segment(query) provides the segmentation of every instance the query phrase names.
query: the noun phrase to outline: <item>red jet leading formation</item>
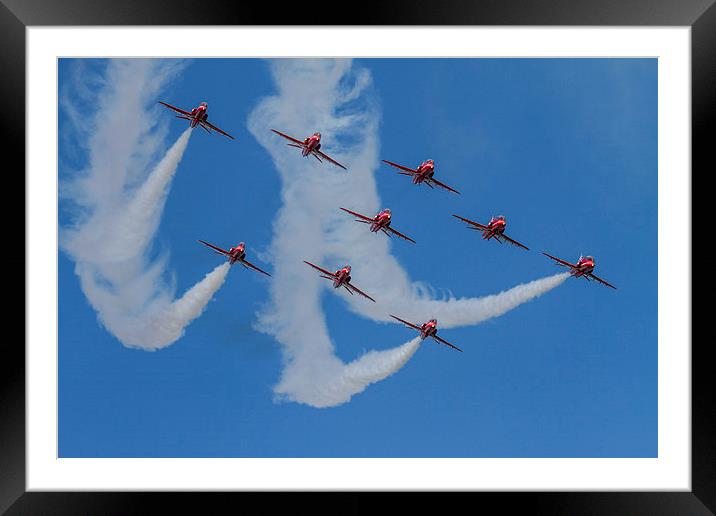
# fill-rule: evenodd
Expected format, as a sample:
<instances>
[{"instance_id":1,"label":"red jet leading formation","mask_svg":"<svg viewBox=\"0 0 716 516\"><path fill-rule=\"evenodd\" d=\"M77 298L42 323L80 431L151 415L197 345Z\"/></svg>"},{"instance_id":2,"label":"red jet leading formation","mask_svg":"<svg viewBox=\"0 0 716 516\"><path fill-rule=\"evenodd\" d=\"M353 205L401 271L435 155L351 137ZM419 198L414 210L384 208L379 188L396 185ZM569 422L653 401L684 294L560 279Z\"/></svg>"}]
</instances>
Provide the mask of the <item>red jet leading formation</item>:
<instances>
[{"instance_id":1,"label":"red jet leading formation","mask_svg":"<svg viewBox=\"0 0 716 516\"><path fill-rule=\"evenodd\" d=\"M452 215L456 218L470 224L469 229L479 230L482 231L482 238L488 240L492 238L501 243L503 239L508 242L529 251L529 248L505 235L504 232L506 228L506 219L502 215L492 218L487 226L481 224L466 218L461 217L457 215Z\"/></svg>"},{"instance_id":2,"label":"red jet leading formation","mask_svg":"<svg viewBox=\"0 0 716 516\"><path fill-rule=\"evenodd\" d=\"M420 326L409 322L390 314L391 317L406 325L407 326L420 332L421 340L430 337L439 342L461 352L462 350L437 336L437 319L431 319Z\"/></svg>"},{"instance_id":3,"label":"red jet leading formation","mask_svg":"<svg viewBox=\"0 0 716 516\"><path fill-rule=\"evenodd\" d=\"M316 132L302 141L274 129L271 129L272 132L292 142L286 145L302 149L302 157L307 157L308 155L312 155L321 163L323 158L343 169L347 171L347 168L319 150L321 147L321 136L320 132Z\"/></svg>"},{"instance_id":4,"label":"red jet leading formation","mask_svg":"<svg viewBox=\"0 0 716 516\"><path fill-rule=\"evenodd\" d=\"M256 271L271 277L271 275L244 259L246 255L244 242L239 243L236 247L231 247L228 251L202 240L197 241L212 249L218 254L220 254L226 257L231 265L238 262L245 267L253 269Z\"/></svg>"},{"instance_id":5,"label":"red jet leading formation","mask_svg":"<svg viewBox=\"0 0 716 516\"><path fill-rule=\"evenodd\" d=\"M326 279L333 280L333 288L340 288L342 285L350 294L356 293L374 302L376 300L350 283L351 279L350 273L352 268L348 265L347 265L333 273L309 262L305 261L303 262L322 273L321 277Z\"/></svg>"},{"instance_id":6,"label":"red jet leading formation","mask_svg":"<svg viewBox=\"0 0 716 516\"><path fill-rule=\"evenodd\" d=\"M386 160L382 160L383 162L400 170L399 174L412 176L414 184L424 183L433 189L433 184L452 192L459 194L460 192L439 181L434 179L435 167L433 159L429 159L420 164L420 166L416 169L412 169Z\"/></svg>"},{"instance_id":7,"label":"red jet leading formation","mask_svg":"<svg viewBox=\"0 0 716 516\"><path fill-rule=\"evenodd\" d=\"M555 261L560 265L570 268L570 275L576 277L583 277L588 280L592 279L616 290L616 287L593 274L593 271L595 267L595 259L591 256L581 256L576 264L573 264L553 256L546 253L542 253L546 256Z\"/></svg>"},{"instance_id":8,"label":"red jet leading formation","mask_svg":"<svg viewBox=\"0 0 716 516\"><path fill-rule=\"evenodd\" d=\"M357 217L356 221L367 224L370 224L370 232L376 232L381 231L390 237L392 234L409 241L415 243L413 239L405 235L390 227L392 216L391 210L387 208L384 209L372 218L342 207L340 209L348 213Z\"/></svg>"},{"instance_id":9,"label":"red jet leading formation","mask_svg":"<svg viewBox=\"0 0 716 516\"><path fill-rule=\"evenodd\" d=\"M176 112L181 113L175 117L182 119L189 120L191 128L195 128L198 125L205 129L207 132L211 133L210 129L215 131L232 139L236 139L234 137L224 131L213 125L207 121L208 117L208 104L205 102L201 102L199 106L195 108L194 107L190 113L179 108L159 100L159 103Z\"/></svg>"}]
</instances>

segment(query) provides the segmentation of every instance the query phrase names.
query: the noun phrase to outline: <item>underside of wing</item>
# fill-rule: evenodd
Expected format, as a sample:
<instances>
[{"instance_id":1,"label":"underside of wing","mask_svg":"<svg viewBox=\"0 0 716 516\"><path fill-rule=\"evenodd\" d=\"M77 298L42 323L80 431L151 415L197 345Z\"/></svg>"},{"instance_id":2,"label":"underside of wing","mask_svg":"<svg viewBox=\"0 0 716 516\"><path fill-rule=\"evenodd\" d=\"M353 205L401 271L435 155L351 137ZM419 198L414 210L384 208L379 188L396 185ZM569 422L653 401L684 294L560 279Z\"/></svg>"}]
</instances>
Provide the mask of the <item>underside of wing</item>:
<instances>
[{"instance_id":1,"label":"underside of wing","mask_svg":"<svg viewBox=\"0 0 716 516\"><path fill-rule=\"evenodd\" d=\"M235 138L226 132L210 123L207 121L203 121L202 124L207 126L211 129L221 134L226 136L231 139L235 139Z\"/></svg>"},{"instance_id":2,"label":"underside of wing","mask_svg":"<svg viewBox=\"0 0 716 516\"><path fill-rule=\"evenodd\" d=\"M409 237L390 227L384 228L391 233L396 235L397 236L413 243L417 243L413 239Z\"/></svg>"},{"instance_id":3,"label":"underside of wing","mask_svg":"<svg viewBox=\"0 0 716 516\"><path fill-rule=\"evenodd\" d=\"M166 103L162 101L157 101L161 104L170 109L174 110L174 111L187 116L192 117L191 112L188 112L170 104Z\"/></svg>"},{"instance_id":4,"label":"underside of wing","mask_svg":"<svg viewBox=\"0 0 716 516\"><path fill-rule=\"evenodd\" d=\"M376 303L375 299L370 296L351 283L348 283L348 288L358 294Z\"/></svg>"},{"instance_id":5,"label":"underside of wing","mask_svg":"<svg viewBox=\"0 0 716 516\"><path fill-rule=\"evenodd\" d=\"M604 280L598 277L592 273L590 273L586 275L597 281L611 288L616 289L616 287Z\"/></svg>"},{"instance_id":6,"label":"underside of wing","mask_svg":"<svg viewBox=\"0 0 716 516\"><path fill-rule=\"evenodd\" d=\"M281 132L274 129L271 129L271 131L286 139L295 143L301 146L302 148L305 144L301 141L286 134Z\"/></svg>"},{"instance_id":7,"label":"underside of wing","mask_svg":"<svg viewBox=\"0 0 716 516\"><path fill-rule=\"evenodd\" d=\"M406 167L390 161L386 160L381 160L385 163L389 165L411 174L412 175L417 173L417 170Z\"/></svg>"},{"instance_id":8,"label":"underside of wing","mask_svg":"<svg viewBox=\"0 0 716 516\"><path fill-rule=\"evenodd\" d=\"M389 314L390 316L391 317L411 328L415 329L419 331L420 331L420 327L416 325L391 314Z\"/></svg>"},{"instance_id":9,"label":"underside of wing","mask_svg":"<svg viewBox=\"0 0 716 516\"><path fill-rule=\"evenodd\" d=\"M459 348L453 345L441 338L435 335L431 336L437 341L441 343L458 351L462 352L463 351Z\"/></svg>"},{"instance_id":10,"label":"underside of wing","mask_svg":"<svg viewBox=\"0 0 716 516\"><path fill-rule=\"evenodd\" d=\"M329 156L324 153L323 152L314 150L315 154L316 153L321 157L327 160L333 164L345 170L347 170L347 168Z\"/></svg>"},{"instance_id":11,"label":"underside of wing","mask_svg":"<svg viewBox=\"0 0 716 516\"><path fill-rule=\"evenodd\" d=\"M327 275L333 278L337 277L334 273L329 271L309 262L304 260L304 263L321 272L322 273Z\"/></svg>"},{"instance_id":12,"label":"underside of wing","mask_svg":"<svg viewBox=\"0 0 716 516\"><path fill-rule=\"evenodd\" d=\"M359 213L340 207L341 210L359 218L363 219L363 220L372 222L373 218L368 217Z\"/></svg>"},{"instance_id":13,"label":"underside of wing","mask_svg":"<svg viewBox=\"0 0 716 516\"><path fill-rule=\"evenodd\" d=\"M248 267L253 269L258 272L259 272L268 276L272 275L265 271L254 265L246 260L241 260L241 263Z\"/></svg>"},{"instance_id":14,"label":"underside of wing","mask_svg":"<svg viewBox=\"0 0 716 516\"><path fill-rule=\"evenodd\" d=\"M441 182L433 178L430 178L425 180L428 184L433 183L437 186L438 186L454 193L459 194L460 194L460 192Z\"/></svg>"},{"instance_id":15,"label":"underside of wing","mask_svg":"<svg viewBox=\"0 0 716 516\"><path fill-rule=\"evenodd\" d=\"M488 227L479 223L463 217L453 214L453 218L454 217L475 227L481 230L486 230L489 228Z\"/></svg>"},{"instance_id":16,"label":"underside of wing","mask_svg":"<svg viewBox=\"0 0 716 516\"><path fill-rule=\"evenodd\" d=\"M221 248L202 240L197 241L208 247L224 255L229 255L229 252Z\"/></svg>"},{"instance_id":17,"label":"underside of wing","mask_svg":"<svg viewBox=\"0 0 716 516\"><path fill-rule=\"evenodd\" d=\"M572 264L566 261L562 260L547 253L542 252L542 254L555 261L559 264L566 267L572 268L576 268L576 264Z\"/></svg>"},{"instance_id":18,"label":"underside of wing","mask_svg":"<svg viewBox=\"0 0 716 516\"><path fill-rule=\"evenodd\" d=\"M513 239L509 237L503 233L501 236L503 238L510 243L526 250L529 250L529 248Z\"/></svg>"}]
</instances>

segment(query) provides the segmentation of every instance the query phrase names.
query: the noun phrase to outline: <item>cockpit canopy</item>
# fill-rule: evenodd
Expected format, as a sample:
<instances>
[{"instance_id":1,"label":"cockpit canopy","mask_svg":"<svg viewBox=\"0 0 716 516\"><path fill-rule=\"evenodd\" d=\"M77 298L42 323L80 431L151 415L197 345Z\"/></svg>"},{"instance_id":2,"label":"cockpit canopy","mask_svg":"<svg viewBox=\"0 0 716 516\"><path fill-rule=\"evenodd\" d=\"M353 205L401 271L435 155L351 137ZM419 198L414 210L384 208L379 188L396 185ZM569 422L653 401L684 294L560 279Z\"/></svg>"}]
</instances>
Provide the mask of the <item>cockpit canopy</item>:
<instances>
[{"instance_id":1,"label":"cockpit canopy","mask_svg":"<svg viewBox=\"0 0 716 516\"><path fill-rule=\"evenodd\" d=\"M318 138L319 139L321 138L321 134L320 132L316 132L312 135Z\"/></svg>"},{"instance_id":2,"label":"cockpit canopy","mask_svg":"<svg viewBox=\"0 0 716 516\"><path fill-rule=\"evenodd\" d=\"M207 108L208 106L207 102L203 101L200 104L200 106Z\"/></svg>"},{"instance_id":3,"label":"cockpit canopy","mask_svg":"<svg viewBox=\"0 0 716 516\"><path fill-rule=\"evenodd\" d=\"M585 256L584 259L589 261L594 262L594 258L591 256Z\"/></svg>"},{"instance_id":4,"label":"cockpit canopy","mask_svg":"<svg viewBox=\"0 0 716 516\"><path fill-rule=\"evenodd\" d=\"M495 220L500 220L504 221L505 220L505 216L503 215L499 215L495 217Z\"/></svg>"}]
</instances>

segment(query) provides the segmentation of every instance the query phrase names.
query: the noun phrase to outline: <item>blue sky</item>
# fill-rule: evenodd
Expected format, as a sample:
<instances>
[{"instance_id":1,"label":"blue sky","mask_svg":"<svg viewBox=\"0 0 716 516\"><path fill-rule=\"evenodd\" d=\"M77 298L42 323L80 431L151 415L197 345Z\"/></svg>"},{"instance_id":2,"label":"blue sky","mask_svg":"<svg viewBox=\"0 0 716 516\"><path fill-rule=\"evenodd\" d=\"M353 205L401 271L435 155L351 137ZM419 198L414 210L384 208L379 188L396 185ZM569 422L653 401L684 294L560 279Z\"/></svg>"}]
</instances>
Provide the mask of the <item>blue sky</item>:
<instances>
[{"instance_id":1,"label":"blue sky","mask_svg":"<svg viewBox=\"0 0 716 516\"><path fill-rule=\"evenodd\" d=\"M258 312L269 303L269 279L235 266L205 311L175 344L153 353L125 347L102 326L79 286L72 259L59 252L59 450L62 457L650 457L657 455L657 67L656 59L482 59L476 60L358 59L352 67L369 71L373 81L367 93L379 114L379 158L414 165L429 157L436 159L437 177L462 192L461 196L417 186L383 165L374 174L381 203L395 211L395 226L419 243L391 242L391 252L411 277L456 296L484 296L559 272L539 251L574 260L582 253L596 256L596 273L615 284L618 291L571 279L543 296L478 325L444 330L440 335L466 350L460 354L426 341L401 370L337 407L319 409L293 402L275 402L273 389L282 374L282 349L273 336L254 330ZM221 261L195 242L198 237L227 247L244 239L257 264L267 267L275 217L282 204L281 182L270 154L247 129L247 118L261 100L277 90L266 60L193 60L160 91L160 99L186 108L208 100L211 121L236 136L237 141L194 131L172 185L152 252L170 251L168 267L181 295ZM413 337L407 328L377 323L348 310L344 295L325 290L321 302L337 356L349 362L367 350L398 346ZM92 94L101 84L85 80L87 97L76 92L77 70L103 73L104 61L60 60L59 89L81 115L93 116ZM450 216L454 213L485 222L494 214L507 215L509 235L531 247L530 252L484 240ZM69 123L66 110L59 113L61 181L73 177L88 159ZM167 148L187 126L154 106L149 114L167 118ZM74 215L62 202L58 220L64 228Z\"/></svg>"}]
</instances>

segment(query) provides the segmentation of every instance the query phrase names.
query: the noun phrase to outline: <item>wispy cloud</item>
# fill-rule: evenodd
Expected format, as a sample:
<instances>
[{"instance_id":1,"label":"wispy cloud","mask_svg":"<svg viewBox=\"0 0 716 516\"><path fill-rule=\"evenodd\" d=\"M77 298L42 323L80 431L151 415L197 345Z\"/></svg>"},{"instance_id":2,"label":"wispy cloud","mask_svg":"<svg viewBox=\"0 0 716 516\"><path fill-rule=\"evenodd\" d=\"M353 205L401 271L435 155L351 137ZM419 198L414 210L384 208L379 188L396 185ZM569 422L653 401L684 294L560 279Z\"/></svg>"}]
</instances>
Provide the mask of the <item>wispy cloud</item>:
<instances>
[{"instance_id":1,"label":"wispy cloud","mask_svg":"<svg viewBox=\"0 0 716 516\"><path fill-rule=\"evenodd\" d=\"M75 269L83 291L104 326L126 346L155 350L169 345L181 337L186 325L199 316L215 292L223 283L229 268L228 263L218 266L179 299L174 300L174 286L166 278L168 256L166 252L152 261L149 255L174 175L189 142L191 130L187 129L162 157L167 131L156 124L154 116L147 116L161 88L183 68L179 61L131 60L110 60L103 74L95 79L101 86L93 100L97 107L93 117L79 117L70 102L72 95L63 95L64 108L70 115L78 142L87 152L89 166L76 177L61 185L64 201L71 204L77 216L72 225L61 228L60 246L75 262ZM82 97L86 99L89 93L83 90Z\"/></svg>"},{"instance_id":2,"label":"wispy cloud","mask_svg":"<svg viewBox=\"0 0 716 516\"><path fill-rule=\"evenodd\" d=\"M271 305L259 315L259 328L277 338L284 348L285 367L275 393L282 398L318 407L334 406L345 402L371 384L391 375L404 365L418 348L419 339L386 351L373 351L346 365L336 357L320 303L323 282L302 263L306 259L320 263L350 262L361 286L379 301L375 304L353 297L347 301L354 312L378 321L389 321L388 311L419 321L437 316L441 327L452 327L477 323L502 314L559 285L568 276L563 274L541 279L488 297L436 300L430 296L429 289L410 280L406 272L391 254L388 240L376 237L336 208L347 205L372 214L380 208L380 202L373 174L378 164L378 140L379 108L371 92L371 77L368 71L352 65L350 60L287 60L272 61L271 67L278 91L276 95L263 99L250 116L248 125L251 132L270 153L282 180L282 206L274 221L274 236L271 248L275 273L271 288ZM272 127L300 137L321 130L324 151L349 167L348 173L327 164L321 165L309 158L303 159L270 132Z\"/></svg>"}]
</instances>

